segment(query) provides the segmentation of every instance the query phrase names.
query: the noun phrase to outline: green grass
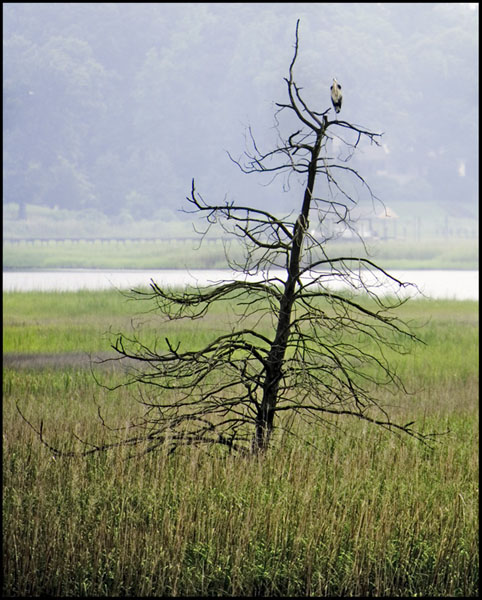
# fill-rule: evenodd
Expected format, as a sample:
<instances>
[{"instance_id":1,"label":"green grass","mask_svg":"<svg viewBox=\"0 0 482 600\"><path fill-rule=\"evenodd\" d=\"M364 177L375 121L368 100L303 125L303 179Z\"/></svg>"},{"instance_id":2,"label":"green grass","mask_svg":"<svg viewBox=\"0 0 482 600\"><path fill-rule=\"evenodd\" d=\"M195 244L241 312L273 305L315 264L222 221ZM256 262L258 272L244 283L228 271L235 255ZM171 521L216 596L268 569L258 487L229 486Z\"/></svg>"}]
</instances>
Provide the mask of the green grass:
<instances>
[{"instance_id":1,"label":"green grass","mask_svg":"<svg viewBox=\"0 0 482 600\"><path fill-rule=\"evenodd\" d=\"M49 353L78 352L96 352L110 350L111 332L122 331L126 334L141 325L151 335L161 337L174 335L184 344L201 344L226 330L230 322L230 307L224 304L214 305L206 318L195 322L181 321L166 323L155 314L146 312L153 306L147 301L134 301L114 290L96 291L83 291L73 292L9 292L3 294L4 317L3 322L3 352L16 353L44 352ZM463 370L466 363L464 355L470 340L474 340L474 329L477 325L477 312L478 302L416 299L409 302L400 308L396 314L414 324L415 330L428 344L432 372L438 377L450 373L445 354L457 363L457 368ZM428 373L423 364L427 357L427 348L414 346L414 354L402 361L400 368L410 371L416 364L421 376ZM479 352L475 341L471 345L471 352Z\"/></svg>"},{"instance_id":2,"label":"green grass","mask_svg":"<svg viewBox=\"0 0 482 600\"><path fill-rule=\"evenodd\" d=\"M400 422L415 420L427 430L452 430L431 450L410 439L401 439L365 423L343 419L332 422L340 428L307 429L300 423L301 438L278 439L263 460L211 454L194 448L168 458L162 452L126 461L127 448L84 459L54 459L16 412L16 402L37 427L41 419L47 439L66 448L81 448L73 435L96 442L112 438L96 417L99 405L110 423L123 428L140 410L129 387L110 393L95 384L88 369L4 369L3 438L3 595L15 596L50 594L58 596L282 595L289 596L478 596L478 302L416 300L402 307L405 318L425 323L420 333L429 345L419 345L412 355L396 359L409 387L418 391L412 396L382 397ZM67 352L107 347L95 339L113 323L123 328L137 308L114 292L4 293L4 352ZM209 337L213 328L225 326L223 308L212 318L177 331L187 343ZM115 381L118 374L105 372L107 381Z\"/></svg>"},{"instance_id":3,"label":"green grass","mask_svg":"<svg viewBox=\"0 0 482 600\"><path fill-rule=\"evenodd\" d=\"M77 243L61 242L48 244L14 243L3 242L3 268L120 268L162 269L167 268L225 268L227 264L224 247L221 241L206 241L200 246L198 241L192 240L167 240L163 242L81 242ZM477 239L455 239L445 239L368 241L367 245L372 256L383 268L398 269L478 269L478 250ZM328 245L328 251L337 256L366 256L360 244L345 242L337 242ZM230 248L231 258L241 257L241 250L235 242Z\"/></svg>"},{"instance_id":4,"label":"green grass","mask_svg":"<svg viewBox=\"0 0 482 600\"><path fill-rule=\"evenodd\" d=\"M213 269L226 267L223 243L219 241L206 243L199 247L199 242L194 240L179 241L175 240L153 242L80 242L76 243L62 242L47 244L33 243L3 243L3 267L19 269L26 268L92 268L131 269L200 268Z\"/></svg>"},{"instance_id":5,"label":"green grass","mask_svg":"<svg viewBox=\"0 0 482 600\"><path fill-rule=\"evenodd\" d=\"M164 322L154 314L148 312L152 305L144 301L133 301L115 290L92 292L88 291L66 292L9 292L3 294L4 315L3 326L3 344L4 352L15 353L26 353L39 352L50 353L81 352L101 352L109 350L114 333L121 331L128 334L141 328L149 337L181 336L183 344L200 343L215 332L221 333L225 331L226 308L220 304L204 321L194 324L184 321Z\"/></svg>"},{"instance_id":6,"label":"green grass","mask_svg":"<svg viewBox=\"0 0 482 600\"><path fill-rule=\"evenodd\" d=\"M4 313L3 342L4 352L27 353L36 352L55 353L81 351L92 352L108 349L108 339L104 335L110 326L127 326L133 311L132 305L116 291L96 292L79 291L74 293L66 292L50 292L4 293L3 298Z\"/></svg>"}]
</instances>

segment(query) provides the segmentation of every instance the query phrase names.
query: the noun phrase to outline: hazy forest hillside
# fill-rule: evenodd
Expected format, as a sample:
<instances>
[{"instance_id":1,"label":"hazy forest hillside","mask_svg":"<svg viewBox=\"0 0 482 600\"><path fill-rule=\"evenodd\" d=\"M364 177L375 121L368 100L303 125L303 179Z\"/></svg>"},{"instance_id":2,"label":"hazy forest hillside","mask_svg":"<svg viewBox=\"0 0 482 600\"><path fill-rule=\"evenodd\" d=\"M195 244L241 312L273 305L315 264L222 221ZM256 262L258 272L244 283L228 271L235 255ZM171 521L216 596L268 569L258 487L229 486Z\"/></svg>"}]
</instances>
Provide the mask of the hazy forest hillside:
<instances>
[{"instance_id":1,"label":"hazy forest hillside","mask_svg":"<svg viewBox=\"0 0 482 600\"><path fill-rule=\"evenodd\" d=\"M300 19L300 51L296 78L310 104L322 112L330 106L329 87L334 76L342 83L344 92L343 118L384 134L382 148L365 146L352 161L386 204L402 218L448 227L454 218L463 219L463 234L474 235L477 214L478 180L478 10L476 5L449 4L227 3L218 4L122 3L4 3L4 186L5 234L20 235L27 213L52 217L52 212L39 213L39 208L81 212L92 223L131 224L142 219L162 222L165 226L182 217L178 212L195 176L198 191L210 199L242 201L265 206L273 212L290 211L298 202L300 189L294 180L285 192L282 181L261 180L242 175L225 152L237 157L243 152L246 127L251 126L260 148L269 149L277 140L273 126L274 102L285 101L285 77L292 55L296 19Z\"/></svg>"}]
</instances>

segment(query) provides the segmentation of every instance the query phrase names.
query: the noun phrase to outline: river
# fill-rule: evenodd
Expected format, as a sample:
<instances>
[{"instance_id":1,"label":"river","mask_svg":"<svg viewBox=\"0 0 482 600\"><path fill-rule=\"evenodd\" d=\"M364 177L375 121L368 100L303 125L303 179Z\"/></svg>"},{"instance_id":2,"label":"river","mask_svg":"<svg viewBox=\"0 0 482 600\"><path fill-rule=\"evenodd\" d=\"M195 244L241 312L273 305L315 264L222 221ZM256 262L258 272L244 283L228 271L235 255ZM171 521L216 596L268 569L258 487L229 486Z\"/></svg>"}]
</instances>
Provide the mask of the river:
<instances>
[{"instance_id":1,"label":"river","mask_svg":"<svg viewBox=\"0 0 482 600\"><path fill-rule=\"evenodd\" d=\"M20 291L63 291L96 290L113 288L128 289L148 285L151 279L164 286L183 287L187 285L197 285L202 286L232 278L237 275L228 270L114 270L92 269L58 269L54 270L8 270L3 272L3 292ZM411 270L403 271L388 271L393 276L401 281L414 283L425 296L438 299L479 300L478 271ZM421 296L413 287L407 287L402 290L404 294L416 297ZM331 281L328 285L334 289L343 288L345 284L340 281ZM390 294L396 288L392 286L379 287L378 292Z\"/></svg>"}]
</instances>

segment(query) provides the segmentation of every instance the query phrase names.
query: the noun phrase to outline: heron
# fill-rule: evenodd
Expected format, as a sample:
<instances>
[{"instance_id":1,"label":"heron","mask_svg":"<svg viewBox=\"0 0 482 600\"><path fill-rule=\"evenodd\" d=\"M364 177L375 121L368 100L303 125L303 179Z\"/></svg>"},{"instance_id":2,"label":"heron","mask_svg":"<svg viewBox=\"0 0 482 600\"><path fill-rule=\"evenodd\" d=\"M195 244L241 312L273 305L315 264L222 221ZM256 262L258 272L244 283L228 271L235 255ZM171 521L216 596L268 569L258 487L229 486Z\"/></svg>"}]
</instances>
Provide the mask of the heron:
<instances>
[{"instance_id":1,"label":"heron","mask_svg":"<svg viewBox=\"0 0 482 600\"><path fill-rule=\"evenodd\" d=\"M333 83L330 89L331 91L331 97L334 108L337 114L340 112L342 103L342 97L341 86L334 77Z\"/></svg>"}]
</instances>

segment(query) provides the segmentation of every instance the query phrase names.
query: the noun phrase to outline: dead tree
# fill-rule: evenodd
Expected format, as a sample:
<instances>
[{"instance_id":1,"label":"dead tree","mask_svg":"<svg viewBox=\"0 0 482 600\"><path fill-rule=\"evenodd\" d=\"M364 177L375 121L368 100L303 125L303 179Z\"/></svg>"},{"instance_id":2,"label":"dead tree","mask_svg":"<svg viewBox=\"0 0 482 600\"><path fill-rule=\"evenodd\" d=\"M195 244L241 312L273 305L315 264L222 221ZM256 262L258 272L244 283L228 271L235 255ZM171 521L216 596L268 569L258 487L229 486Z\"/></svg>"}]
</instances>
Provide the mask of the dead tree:
<instances>
[{"instance_id":1,"label":"dead tree","mask_svg":"<svg viewBox=\"0 0 482 600\"><path fill-rule=\"evenodd\" d=\"M257 452L266 450L276 428L298 419L325 422L333 415L351 416L399 433L403 432L426 443L433 437L391 419L377 398L382 385L394 388L397 393L406 391L385 353L387 349L405 353L405 343L418 339L393 311L405 301L397 296L385 297L367 285L367 275L393 282L398 288L405 286L366 257L330 256L326 244L331 234L322 235L324 225L329 218L351 228L351 211L358 203L345 184L352 178L372 199L376 199L363 177L347 163L363 139L378 145L381 135L339 119L329 120L329 109L320 113L307 106L293 77L298 53L298 22L294 52L286 80L288 101L277 105L276 120L279 137L277 147L265 153L260 151L252 135L243 159L234 161L246 173L295 175L305 181L300 212L282 218L263 210L228 202L213 204L205 201L192 184L188 210L204 217L207 228L218 227L244 244L244 260L229 263L241 276L211 286L179 290L166 289L152 281L147 291L133 291L134 298L147 301L167 320L203 318L220 301L238 307L237 319L230 330L213 338L204 348L186 349L176 340L168 337L153 344L143 342L138 336L118 335L113 345L119 359L134 359L136 366L122 385L137 385L139 402L145 407L144 417L132 426L138 431L124 444L142 444L145 452L168 446L170 452L183 445L221 445L234 451ZM344 160L330 155L330 143L335 135L350 149ZM297 122L297 129L286 136L282 133L284 115ZM341 292L332 289L333 280L343 280L348 288ZM90 448L87 452L104 450L110 445ZM261 323L271 322L271 334Z\"/></svg>"}]
</instances>

